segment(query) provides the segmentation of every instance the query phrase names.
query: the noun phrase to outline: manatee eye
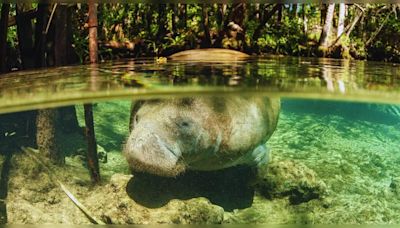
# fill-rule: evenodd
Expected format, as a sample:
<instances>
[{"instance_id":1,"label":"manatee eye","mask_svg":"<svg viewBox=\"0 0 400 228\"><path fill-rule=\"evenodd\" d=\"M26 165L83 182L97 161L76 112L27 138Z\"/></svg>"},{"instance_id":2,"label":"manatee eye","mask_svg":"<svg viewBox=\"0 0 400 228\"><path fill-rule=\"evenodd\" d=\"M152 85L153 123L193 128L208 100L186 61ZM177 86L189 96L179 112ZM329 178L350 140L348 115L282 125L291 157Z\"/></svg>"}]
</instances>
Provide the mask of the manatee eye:
<instances>
[{"instance_id":1,"label":"manatee eye","mask_svg":"<svg viewBox=\"0 0 400 228\"><path fill-rule=\"evenodd\" d=\"M176 124L179 128L183 128L185 129L189 128L192 124L191 121L187 120L179 120L181 121L177 121Z\"/></svg>"},{"instance_id":2,"label":"manatee eye","mask_svg":"<svg viewBox=\"0 0 400 228\"><path fill-rule=\"evenodd\" d=\"M138 115L136 115L135 118L135 124L137 124L139 119Z\"/></svg>"},{"instance_id":3,"label":"manatee eye","mask_svg":"<svg viewBox=\"0 0 400 228\"><path fill-rule=\"evenodd\" d=\"M183 121L181 124L182 127L188 127L190 125L189 122Z\"/></svg>"}]
</instances>

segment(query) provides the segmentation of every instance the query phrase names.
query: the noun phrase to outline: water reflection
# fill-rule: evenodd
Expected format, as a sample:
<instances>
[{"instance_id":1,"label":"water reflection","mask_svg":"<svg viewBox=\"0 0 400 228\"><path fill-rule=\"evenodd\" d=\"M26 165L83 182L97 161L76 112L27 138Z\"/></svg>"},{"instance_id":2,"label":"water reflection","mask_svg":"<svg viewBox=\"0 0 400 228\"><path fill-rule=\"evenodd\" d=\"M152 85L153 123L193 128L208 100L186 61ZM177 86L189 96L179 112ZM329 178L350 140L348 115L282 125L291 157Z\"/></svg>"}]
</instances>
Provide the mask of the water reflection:
<instances>
[{"instance_id":1,"label":"water reflection","mask_svg":"<svg viewBox=\"0 0 400 228\"><path fill-rule=\"evenodd\" d=\"M12 73L0 76L0 110L11 111L22 110L20 106L24 105L45 107L71 103L75 100L83 101L116 97L124 97L157 95L166 94L214 93L222 91L241 92L275 93L287 96L320 97L330 97L334 95L344 99L369 99L391 102L395 102L399 97L400 77L398 64L310 58L275 57L266 58L252 58L247 61L216 63L194 63L169 61L160 65L153 60L131 60L105 63L97 66L81 66L54 68L35 71L25 71Z\"/></svg>"}]
</instances>

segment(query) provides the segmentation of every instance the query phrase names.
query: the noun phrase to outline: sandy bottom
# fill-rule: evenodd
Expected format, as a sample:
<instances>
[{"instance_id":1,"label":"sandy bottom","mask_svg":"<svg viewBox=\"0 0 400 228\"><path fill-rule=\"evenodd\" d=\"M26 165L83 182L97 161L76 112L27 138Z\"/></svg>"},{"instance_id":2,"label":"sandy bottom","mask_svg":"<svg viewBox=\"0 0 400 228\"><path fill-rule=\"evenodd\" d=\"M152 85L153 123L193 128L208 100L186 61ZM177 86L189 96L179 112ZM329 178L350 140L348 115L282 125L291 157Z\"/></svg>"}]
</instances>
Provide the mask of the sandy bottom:
<instances>
[{"instance_id":1,"label":"sandy bottom","mask_svg":"<svg viewBox=\"0 0 400 228\"><path fill-rule=\"evenodd\" d=\"M299 223L322 224L400 224L400 122L393 125L344 118L336 115L318 115L310 113L288 113L282 112L277 130L267 144L272 148L274 161L283 161L288 160L304 165L315 173L318 179L327 186L325 194L320 200L314 200L296 205L292 205L285 199L279 199L270 201L260 196L255 196L252 207L234 212L228 220L233 222L270 223Z\"/></svg>"}]
</instances>

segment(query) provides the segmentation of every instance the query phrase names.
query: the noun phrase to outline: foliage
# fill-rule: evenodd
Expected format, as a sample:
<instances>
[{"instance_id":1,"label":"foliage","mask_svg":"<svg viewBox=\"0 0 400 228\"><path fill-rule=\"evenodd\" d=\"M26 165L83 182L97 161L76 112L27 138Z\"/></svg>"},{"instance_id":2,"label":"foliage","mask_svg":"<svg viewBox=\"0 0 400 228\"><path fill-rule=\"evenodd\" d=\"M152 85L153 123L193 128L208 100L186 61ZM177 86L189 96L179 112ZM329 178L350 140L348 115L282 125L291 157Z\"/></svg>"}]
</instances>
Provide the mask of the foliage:
<instances>
[{"instance_id":1,"label":"foliage","mask_svg":"<svg viewBox=\"0 0 400 228\"><path fill-rule=\"evenodd\" d=\"M98 34L100 59L112 59L121 57L164 56L186 49L214 47L232 48L250 53L264 54L264 53L303 56L317 56L321 54L319 45L322 28L324 27L326 6L322 4L283 4L275 11L277 4L247 4L243 3L227 4L159 4L137 3L132 4L120 3L103 3L98 5ZM362 18L356 23L350 34L342 37L336 43L336 30L338 26L339 4L336 4L332 26L332 31L328 38L329 47L324 47L327 57L368 59L400 62L400 21L398 17L400 10L396 4L348 4L345 22L347 30L362 10ZM80 62L86 62L88 58L88 37L87 14L88 8L86 4L68 4L73 9L71 19L73 46ZM7 41L11 47L18 51L19 46L16 26L9 26ZM16 13L16 4L11 4L10 14L12 18ZM255 36L258 31L262 31L259 36ZM118 46L109 46L110 42ZM34 8L39 4L32 4ZM38 21L33 19L34 25ZM206 27L210 34L206 34ZM206 11L207 15L202 14Z\"/></svg>"},{"instance_id":2,"label":"foliage","mask_svg":"<svg viewBox=\"0 0 400 228\"><path fill-rule=\"evenodd\" d=\"M16 46L18 42L17 35L17 33L16 26L13 26L8 29L7 38L7 42L8 42L10 46Z\"/></svg>"},{"instance_id":3,"label":"foliage","mask_svg":"<svg viewBox=\"0 0 400 228\"><path fill-rule=\"evenodd\" d=\"M369 49L368 58L375 60L382 60L396 62L400 62L400 43L399 45L400 39L399 35L400 33L400 26L399 19L395 14L391 14L383 29L380 32L375 39L376 41L372 43ZM384 18L380 18L382 19L376 22L379 24L384 23ZM391 12L386 12L389 13ZM387 15L383 16L384 17Z\"/></svg>"},{"instance_id":4,"label":"foliage","mask_svg":"<svg viewBox=\"0 0 400 228\"><path fill-rule=\"evenodd\" d=\"M300 46L305 44L306 39L302 31L302 26L298 20L291 20L287 17L277 26L268 26L263 36L257 40L257 45L261 48L262 52L270 52L278 54L293 55L297 55L302 51Z\"/></svg>"}]
</instances>

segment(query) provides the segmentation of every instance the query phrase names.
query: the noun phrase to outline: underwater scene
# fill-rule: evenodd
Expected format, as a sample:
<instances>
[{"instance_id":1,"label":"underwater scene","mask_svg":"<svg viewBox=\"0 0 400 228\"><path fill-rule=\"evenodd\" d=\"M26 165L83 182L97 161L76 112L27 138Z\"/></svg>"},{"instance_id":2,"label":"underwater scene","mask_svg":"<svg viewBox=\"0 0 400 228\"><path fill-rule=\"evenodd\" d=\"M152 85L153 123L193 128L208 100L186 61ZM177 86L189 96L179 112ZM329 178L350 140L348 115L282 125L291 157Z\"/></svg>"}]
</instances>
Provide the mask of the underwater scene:
<instances>
[{"instance_id":1,"label":"underwater scene","mask_svg":"<svg viewBox=\"0 0 400 228\"><path fill-rule=\"evenodd\" d=\"M136 60L125 62L111 62L98 65L51 68L44 71L22 71L0 77L0 224L262 224L400 224L400 81L398 64L306 58L266 57L242 61L217 63L176 61ZM88 126L92 112L93 127Z\"/></svg>"}]
</instances>

